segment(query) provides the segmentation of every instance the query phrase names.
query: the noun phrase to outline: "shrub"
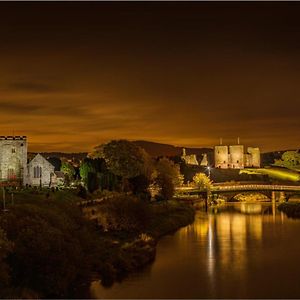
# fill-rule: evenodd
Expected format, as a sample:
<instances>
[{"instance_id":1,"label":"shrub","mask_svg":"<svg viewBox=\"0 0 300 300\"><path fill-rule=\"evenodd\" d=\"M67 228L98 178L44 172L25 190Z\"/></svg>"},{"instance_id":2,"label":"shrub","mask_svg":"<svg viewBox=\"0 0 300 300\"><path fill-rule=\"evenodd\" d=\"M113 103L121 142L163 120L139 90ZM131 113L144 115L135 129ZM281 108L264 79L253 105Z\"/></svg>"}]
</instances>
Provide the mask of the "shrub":
<instances>
[{"instance_id":1,"label":"shrub","mask_svg":"<svg viewBox=\"0 0 300 300\"><path fill-rule=\"evenodd\" d=\"M119 194L110 199L105 200L100 209L102 213L102 218L100 222L103 227L107 230L126 231L138 231L143 230L149 221L151 212L149 206L144 202L137 198L132 196Z\"/></svg>"}]
</instances>

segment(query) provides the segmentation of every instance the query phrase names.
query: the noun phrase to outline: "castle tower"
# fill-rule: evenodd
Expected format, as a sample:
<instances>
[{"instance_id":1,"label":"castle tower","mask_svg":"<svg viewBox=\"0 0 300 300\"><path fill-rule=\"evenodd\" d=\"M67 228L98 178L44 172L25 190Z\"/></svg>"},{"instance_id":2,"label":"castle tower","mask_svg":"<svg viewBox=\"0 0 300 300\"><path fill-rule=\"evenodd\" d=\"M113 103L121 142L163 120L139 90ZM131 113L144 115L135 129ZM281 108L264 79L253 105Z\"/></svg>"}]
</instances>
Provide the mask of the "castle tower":
<instances>
[{"instance_id":1,"label":"castle tower","mask_svg":"<svg viewBox=\"0 0 300 300\"><path fill-rule=\"evenodd\" d=\"M15 180L19 181L23 184L25 180L27 168L27 140L26 136L0 136L0 180L3 181Z\"/></svg>"},{"instance_id":2,"label":"castle tower","mask_svg":"<svg viewBox=\"0 0 300 300\"><path fill-rule=\"evenodd\" d=\"M241 169L244 168L244 147L245 146L237 144L239 145L235 145L229 146L229 163L231 168Z\"/></svg>"},{"instance_id":3,"label":"castle tower","mask_svg":"<svg viewBox=\"0 0 300 300\"><path fill-rule=\"evenodd\" d=\"M214 152L215 158L215 168L221 168L225 169L228 168L228 146L225 146L221 145L219 146L215 146Z\"/></svg>"},{"instance_id":4,"label":"castle tower","mask_svg":"<svg viewBox=\"0 0 300 300\"><path fill-rule=\"evenodd\" d=\"M247 152L249 153L250 159L249 166L251 167L255 167L259 168L260 166L260 149L258 148L248 147Z\"/></svg>"}]
</instances>

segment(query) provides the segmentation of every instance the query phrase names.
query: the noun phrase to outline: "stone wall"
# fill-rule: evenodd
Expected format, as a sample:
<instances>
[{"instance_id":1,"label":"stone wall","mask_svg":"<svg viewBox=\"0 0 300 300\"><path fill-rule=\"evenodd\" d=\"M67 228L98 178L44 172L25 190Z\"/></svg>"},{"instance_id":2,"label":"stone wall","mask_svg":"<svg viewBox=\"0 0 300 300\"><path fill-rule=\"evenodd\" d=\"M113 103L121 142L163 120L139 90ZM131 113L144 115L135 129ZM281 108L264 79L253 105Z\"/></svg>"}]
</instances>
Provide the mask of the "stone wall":
<instances>
[{"instance_id":1,"label":"stone wall","mask_svg":"<svg viewBox=\"0 0 300 300\"><path fill-rule=\"evenodd\" d=\"M39 186L41 185L45 187L49 187L52 186L51 183L52 178L54 175L54 166L49 162L48 162L42 155L38 154L28 163L27 170L26 184L33 186ZM41 168L41 176L39 177L35 176L35 172L34 169L37 168Z\"/></svg>"},{"instance_id":2,"label":"stone wall","mask_svg":"<svg viewBox=\"0 0 300 300\"><path fill-rule=\"evenodd\" d=\"M251 158L249 166L252 167L257 167L259 168L261 163L260 160L260 152L259 148L248 147L247 151L251 156Z\"/></svg>"},{"instance_id":3,"label":"stone wall","mask_svg":"<svg viewBox=\"0 0 300 300\"><path fill-rule=\"evenodd\" d=\"M221 146L215 146L215 167L218 168L228 168L228 146L224 146L220 145Z\"/></svg>"},{"instance_id":4,"label":"stone wall","mask_svg":"<svg viewBox=\"0 0 300 300\"><path fill-rule=\"evenodd\" d=\"M231 168L235 168L239 169L244 168L244 146L242 145L231 145L233 146L229 146L229 156L230 154L229 163Z\"/></svg>"},{"instance_id":5,"label":"stone wall","mask_svg":"<svg viewBox=\"0 0 300 300\"><path fill-rule=\"evenodd\" d=\"M0 136L0 179L5 181L6 180L19 180L24 181L26 175L27 155L27 140L26 136Z\"/></svg>"}]
</instances>

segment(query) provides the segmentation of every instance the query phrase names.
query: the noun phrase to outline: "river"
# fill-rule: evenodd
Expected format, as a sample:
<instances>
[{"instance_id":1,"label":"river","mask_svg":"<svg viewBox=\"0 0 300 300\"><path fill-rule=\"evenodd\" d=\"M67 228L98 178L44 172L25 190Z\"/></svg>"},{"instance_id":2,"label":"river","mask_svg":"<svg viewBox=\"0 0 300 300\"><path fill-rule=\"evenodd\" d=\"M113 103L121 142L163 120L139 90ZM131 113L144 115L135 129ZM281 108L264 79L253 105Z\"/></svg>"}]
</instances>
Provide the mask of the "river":
<instances>
[{"instance_id":1,"label":"river","mask_svg":"<svg viewBox=\"0 0 300 300\"><path fill-rule=\"evenodd\" d=\"M300 220L289 219L284 214L277 211L274 204L248 203L238 203L211 207L209 213L197 211L194 223L179 230L174 234L166 236L159 241L157 248L157 255L154 263L142 271L128 277L120 283L115 283L111 288L103 288L99 282L92 283L91 294L93 298L300 298L300 286L299 282L300 270Z\"/></svg>"}]
</instances>

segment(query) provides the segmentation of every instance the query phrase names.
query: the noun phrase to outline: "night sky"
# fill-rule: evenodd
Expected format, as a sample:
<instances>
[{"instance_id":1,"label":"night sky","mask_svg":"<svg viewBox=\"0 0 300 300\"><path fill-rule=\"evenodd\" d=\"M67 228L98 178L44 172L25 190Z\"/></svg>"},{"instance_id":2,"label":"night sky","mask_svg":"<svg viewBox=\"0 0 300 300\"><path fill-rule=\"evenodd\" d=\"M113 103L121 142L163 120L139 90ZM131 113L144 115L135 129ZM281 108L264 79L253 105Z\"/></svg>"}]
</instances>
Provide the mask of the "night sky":
<instances>
[{"instance_id":1,"label":"night sky","mask_svg":"<svg viewBox=\"0 0 300 300\"><path fill-rule=\"evenodd\" d=\"M0 135L28 135L31 151L89 151L96 145L115 138L141 139L183 146L206 147L218 144L220 136L227 143L234 143L238 136L245 145L259 146L263 151L300 148L299 132L300 123L300 2L294 2L218 2L122 2L90 2L2 3L0 10Z\"/></svg>"}]
</instances>

